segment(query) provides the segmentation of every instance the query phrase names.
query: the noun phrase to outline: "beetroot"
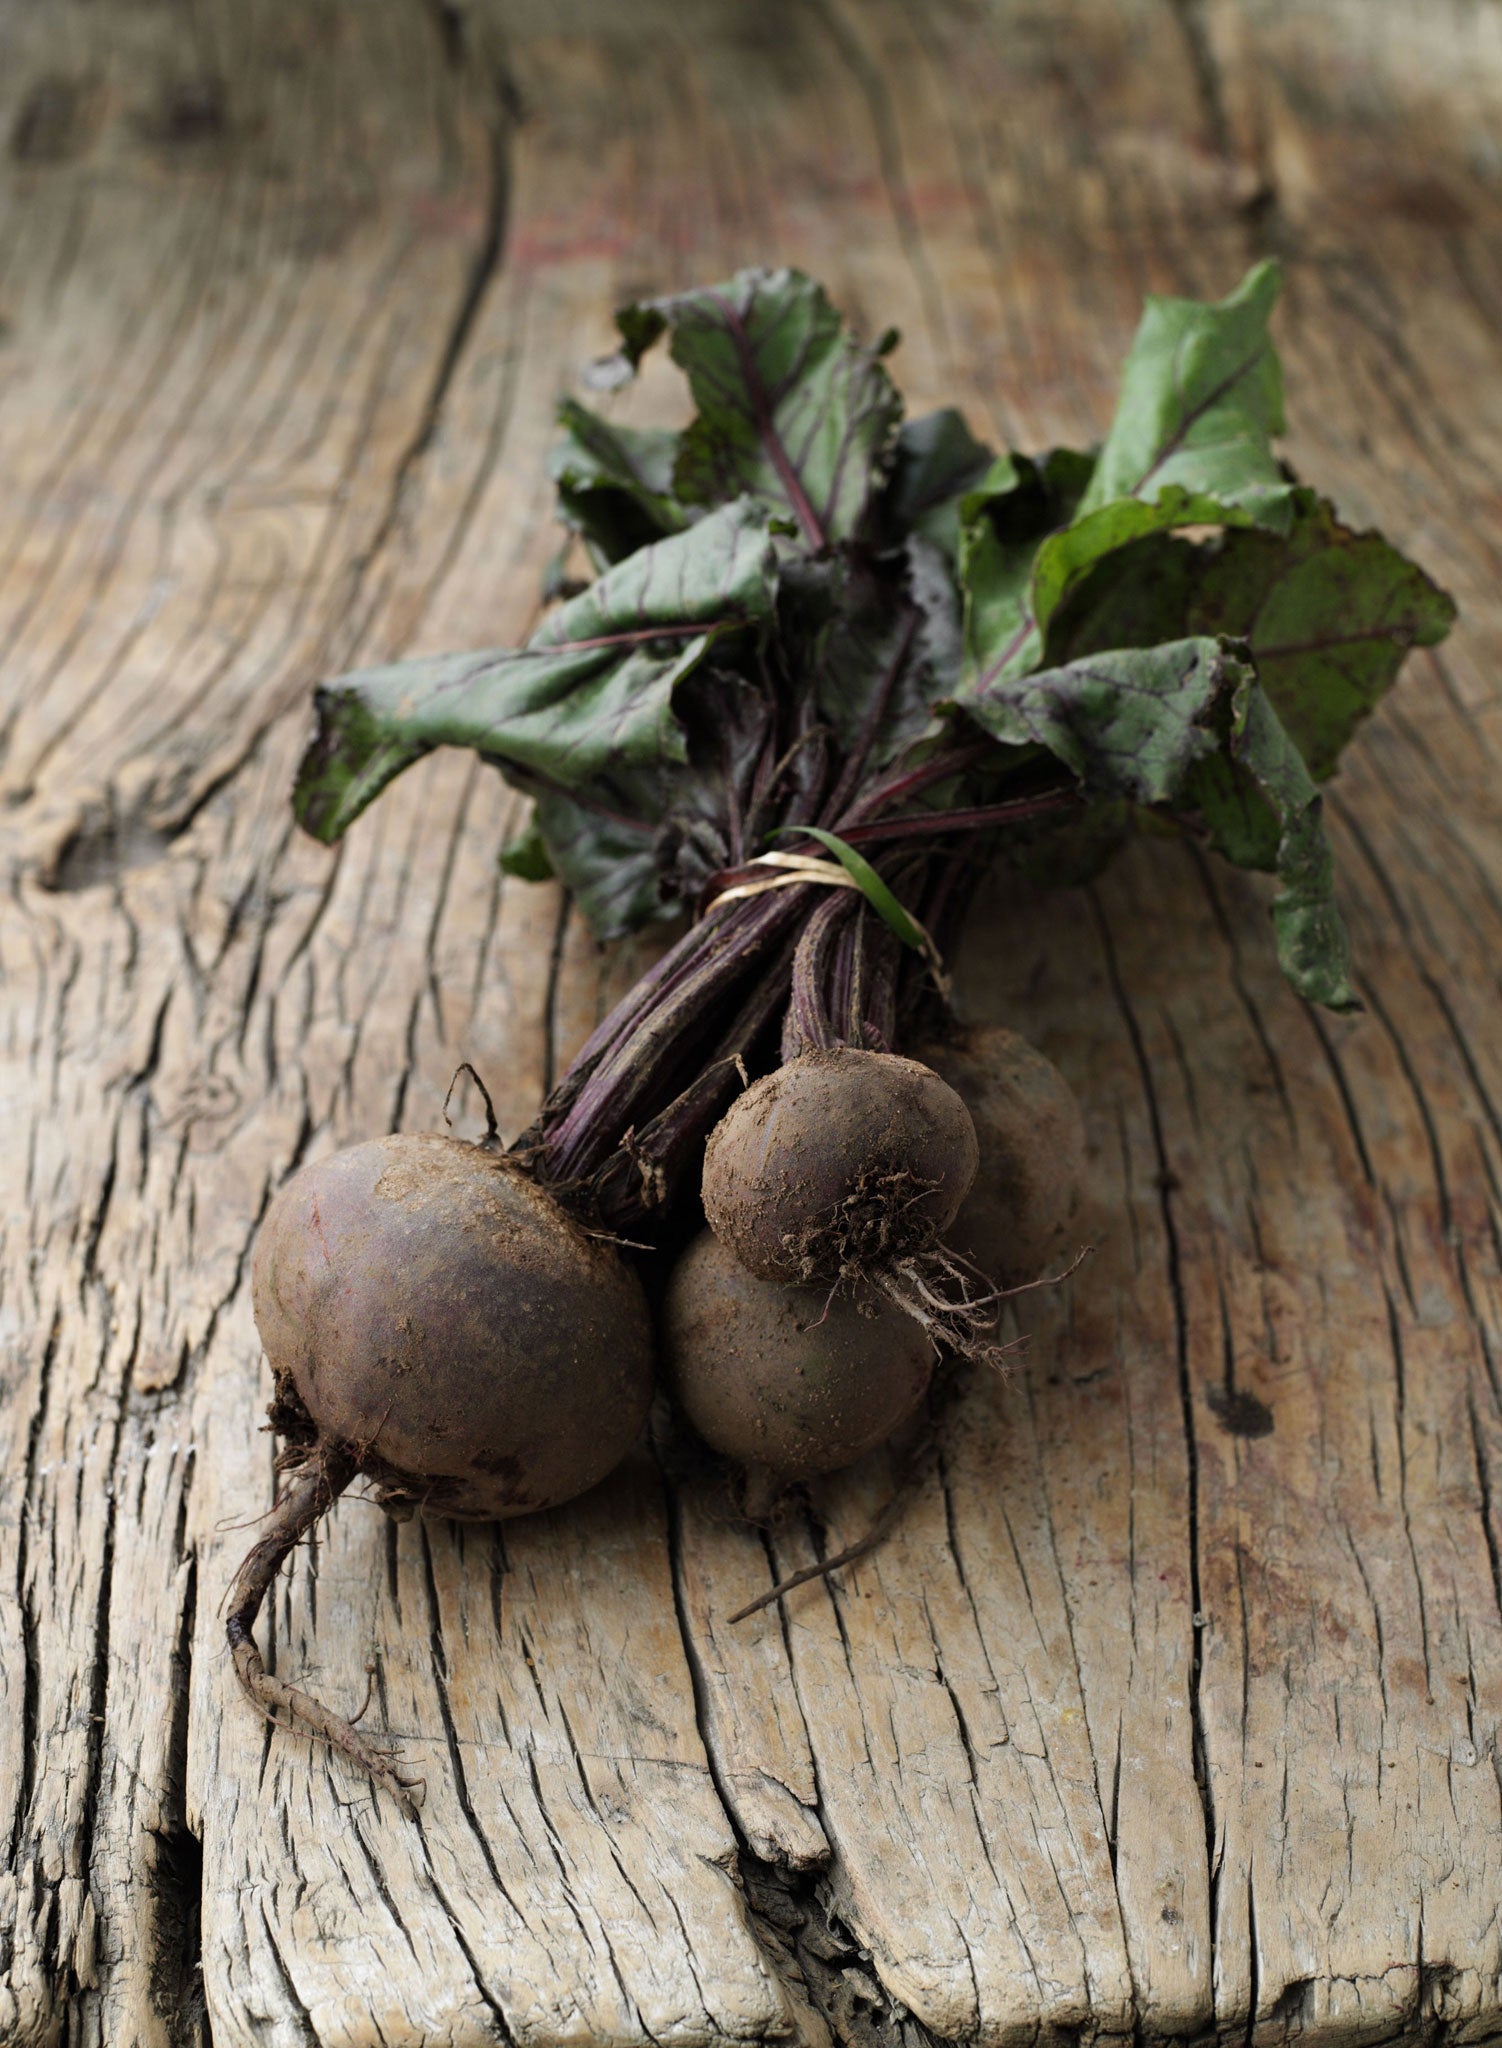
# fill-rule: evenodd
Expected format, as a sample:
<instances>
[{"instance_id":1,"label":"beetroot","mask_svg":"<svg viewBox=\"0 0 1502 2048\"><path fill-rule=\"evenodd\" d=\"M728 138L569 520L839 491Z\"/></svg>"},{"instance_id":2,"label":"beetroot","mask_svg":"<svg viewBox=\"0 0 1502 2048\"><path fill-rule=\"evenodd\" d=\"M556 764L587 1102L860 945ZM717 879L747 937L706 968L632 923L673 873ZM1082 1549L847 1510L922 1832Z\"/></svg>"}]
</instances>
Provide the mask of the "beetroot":
<instances>
[{"instance_id":1,"label":"beetroot","mask_svg":"<svg viewBox=\"0 0 1502 2048\"><path fill-rule=\"evenodd\" d=\"M1001 1027L958 1028L950 1037L917 1048L918 1055L959 1093L971 1114L980 1148L976 1180L946 1237L949 1244L980 1268L1010 1286L1031 1282L1076 1248L1070 1232L1081 1206L1085 1169L1085 1132L1079 1105L1067 1081L1055 1065L1020 1035Z\"/></svg>"},{"instance_id":2,"label":"beetroot","mask_svg":"<svg viewBox=\"0 0 1502 2048\"><path fill-rule=\"evenodd\" d=\"M347 1149L304 1170L280 1193L259 1233L251 1279L257 1325L280 1387L303 1406L323 1440L353 1447L381 1498L448 1516L494 1520L554 1505L588 1488L616 1465L639 1430L650 1395L650 1338L639 1284L611 1248L580 1230L551 1197L504 1157L446 1136L385 1137Z\"/></svg>"},{"instance_id":3,"label":"beetroot","mask_svg":"<svg viewBox=\"0 0 1502 2048\"><path fill-rule=\"evenodd\" d=\"M583 1229L513 1161L488 1148L440 1136L393 1136L358 1145L305 1168L277 1195L261 1227L251 1276L255 1314L277 1386L272 1421L289 1442L293 1477L232 1590L228 1632L240 1680L257 1703L293 1713L345 1751L407 1804L412 1790L385 1752L305 1695L266 1673L250 1629L279 1560L358 1473L390 1510L494 1520L563 1502L594 1484L618 1463L639 1431L652 1394L650 1323L639 1283L609 1246Z\"/></svg>"},{"instance_id":4,"label":"beetroot","mask_svg":"<svg viewBox=\"0 0 1502 2048\"><path fill-rule=\"evenodd\" d=\"M758 1081L735 1102L709 1137L702 1186L706 1219L747 1268L761 1279L808 1284L875 1275L931 1250L952 1222L975 1177L978 1154L974 1125L958 1094L927 1067L896 1055L839 1048L803 1053Z\"/></svg>"},{"instance_id":5,"label":"beetroot","mask_svg":"<svg viewBox=\"0 0 1502 2048\"><path fill-rule=\"evenodd\" d=\"M830 1297L824 1288L788 1287L754 1277L712 1232L704 1232L677 1262L667 1290L663 1316L664 1362L674 1394L687 1418L709 1445L750 1470L793 1482L845 1466L885 1440L909 1419L924 1397L934 1368L934 1350L918 1324L866 1285Z\"/></svg>"}]
</instances>

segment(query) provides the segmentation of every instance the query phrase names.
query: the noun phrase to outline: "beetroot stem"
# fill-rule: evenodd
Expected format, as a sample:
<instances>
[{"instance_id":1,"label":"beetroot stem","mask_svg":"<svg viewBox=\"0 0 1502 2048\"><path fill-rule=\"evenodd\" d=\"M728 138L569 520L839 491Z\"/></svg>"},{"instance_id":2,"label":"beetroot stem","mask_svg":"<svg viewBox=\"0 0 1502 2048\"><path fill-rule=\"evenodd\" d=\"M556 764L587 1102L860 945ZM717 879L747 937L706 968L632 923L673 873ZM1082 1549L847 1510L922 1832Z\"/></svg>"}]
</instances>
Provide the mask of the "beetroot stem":
<instances>
[{"instance_id":1,"label":"beetroot stem","mask_svg":"<svg viewBox=\"0 0 1502 2048\"><path fill-rule=\"evenodd\" d=\"M273 1724L291 1732L305 1731L341 1751L377 1785L388 1792L408 1818L415 1817L420 1780L404 1777L389 1750L372 1741L313 1697L266 1670L253 1633L254 1623L283 1561L350 1483L358 1468L354 1456L319 1445L292 1474L265 1523L262 1534L242 1561L230 1590L226 1632L238 1679L250 1699Z\"/></svg>"},{"instance_id":2,"label":"beetroot stem","mask_svg":"<svg viewBox=\"0 0 1502 2048\"><path fill-rule=\"evenodd\" d=\"M561 1117L545 1129L541 1177L549 1182L574 1180L590 1173L618 1146L627 1130L680 1091L663 1079L677 1080L688 1067L692 1051L724 1003L741 1000L746 981L779 952L785 932L801 912L806 891L794 888L731 909L693 929L706 935L687 973L659 989L654 1003L637 1012L635 1026L600 1057Z\"/></svg>"},{"instance_id":3,"label":"beetroot stem","mask_svg":"<svg viewBox=\"0 0 1502 2048\"><path fill-rule=\"evenodd\" d=\"M1066 809L1078 808L1083 801L1077 790L1070 786L992 805L940 812L917 813L848 826L842 834L853 845L892 839L934 837L953 832L978 830L1018 823Z\"/></svg>"},{"instance_id":4,"label":"beetroot stem","mask_svg":"<svg viewBox=\"0 0 1502 2048\"><path fill-rule=\"evenodd\" d=\"M565 1203L612 1229L634 1228L644 1211L668 1205L704 1128L733 1085L723 1068L704 1083L682 1084L723 1040L738 1058L750 1053L756 1032L731 1022L739 1013L766 1023L779 1004L787 1004L782 1056L813 1046L892 1047L896 1031L900 983L912 984L913 968L874 920L842 901L814 900L803 886L714 907L717 894L765 870L734 865L707 878L709 907L597 1028L554 1090L536 1122L512 1147ZM816 786L797 790L782 815L784 826L805 825L808 811L840 818L836 830L862 840L898 842L879 868L900 871L903 891L922 893L937 837L1019 824L1078 802L1073 783L1055 780L1001 802L928 814L884 815L890 807L935 785L961 778L988 753L989 741L952 743L919 765L887 770L866 782L871 747L911 651L918 621L915 611L905 620L867 718L826 802ZM962 876L951 870L945 895L967 894ZM790 755L770 775L779 784Z\"/></svg>"}]
</instances>

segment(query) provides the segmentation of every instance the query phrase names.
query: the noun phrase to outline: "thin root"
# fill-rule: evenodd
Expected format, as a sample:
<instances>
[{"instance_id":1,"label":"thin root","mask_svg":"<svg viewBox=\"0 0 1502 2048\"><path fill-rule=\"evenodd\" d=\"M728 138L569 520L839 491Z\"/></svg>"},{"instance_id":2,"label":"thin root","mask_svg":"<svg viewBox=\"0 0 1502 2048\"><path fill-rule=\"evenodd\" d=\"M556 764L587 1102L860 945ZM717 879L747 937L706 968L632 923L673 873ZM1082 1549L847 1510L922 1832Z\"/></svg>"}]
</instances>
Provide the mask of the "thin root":
<instances>
[{"instance_id":1,"label":"thin root","mask_svg":"<svg viewBox=\"0 0 1502 2048\"><path fill-rule=\"evenodd\" d=\"M821 1327L827 1320L842 1283L838 1276L828 1290L820 1315L808 1324L800 1325L800 1330L805 1333Z\"/></svg>"},{"instance_id":2,"label":"thin root","mask_svg":"<svg viewBox=\"0 0 1502 2048\"><path fill-rule=\"evenodd\" d=\"M217 1520L211 1525L213 1533L240 1533L246 1530L260 1526L275 1510L273 1506L256 1514L250 1515L237 1519L227 1517Z\"/></svg>"},{"instance_id":3,"label":"thin root","mask_svg":"<svg viewBox=\"0 0 1502 2048\"><path fill-rule=\"evenodd\" d=\"M793 1573L731 1615L728 1622L736 1623L769 1606L802 1585L826 1577L866 1555L880 1544L897 1518L911 1490L914 1474L905 1474L898 1487L863 1536L831 1557Z\"/></svg>"},{"instance_id":4,"label":"thin root","mask_svg":"<svg viewBox=\"0 0 1502 2048\"><path fill-rule=\"evenodd\" d=\"M497 1150L500 1144L498 1124L491 1096L481 1076L470 1062L464 1060L455 1070L443 1103L444 1122L452 1128L452 1120L448 1115L449 1104L461 1077L466 1074L473 1080L484 1102L486 1121L486 1136L480 1143L488 1149Z\"/></svg>"},{"instance_id":5,"label":"thin root","mask_svg":"<svg viewBox=\"0 0 1502 2048\"><path fill-rule=\"evenodd\" d=\"M356 1460L350 1453L323 1448L305 1461L291 1477L269 1518L269 1526L244 1559L232 1585L226 1631L238 1679L253 1704L273 1725L330 1743L390 1795L408 1817L415 1818L423 1779L403 1772L393 1750L373 1742L354 1726L368 1708L375 1667L367 1665L367 1698L352 1721L334 1713L310 1694L267 1672L253 1634L254 1622L283 1560L355 1477Z\"/></svg>"},{"instance_id":6,"label":"thin root","mask_svg":"<svg viewBox=\"0 0 1502 2048\"><path fill-rule=\"evenodd\" d=\"M926 1424L909 1449L905 1465L891 1495L863 1535L834 1555L791 1574L728 1617L730 1624L737 1623L768 1607L802 1585L826 1578L871 1553L884 1541L912 1497L939 1442L944 1414L963 1388L965 1375L958 1369L949 1374L944 1388L931 1396Z\"/></svg>"},{"instance_id":7,"label":"thin root","mask_svg":"<svg viewBox=\"0 0 1502 2048\"><path fill-rule=\"evenodd\" d=\"M1094 1251L1094 1245L1083 1245L1066 1269L1056 1275L1042 1275L1030 1281L1002 1289L993 1289L983 1296L976 1297L972 1305L1004 1301L1035 1290L1061 1285L1071 1277Z\"/></svg>"},{"instance_id":8,"label":"thin root","mask_svg":"<svg viewBox=\"0 0 1502 2048\"><path fill-rule=\"evenodd\" d=\"M367 1683L364 1699L359 1709L349 1720L349 1724L352 1728L363 1718L371 1703L373 1695L376 1666L374 1661L367 1661L365 1668Z\"/></svg>"}]
</instances>

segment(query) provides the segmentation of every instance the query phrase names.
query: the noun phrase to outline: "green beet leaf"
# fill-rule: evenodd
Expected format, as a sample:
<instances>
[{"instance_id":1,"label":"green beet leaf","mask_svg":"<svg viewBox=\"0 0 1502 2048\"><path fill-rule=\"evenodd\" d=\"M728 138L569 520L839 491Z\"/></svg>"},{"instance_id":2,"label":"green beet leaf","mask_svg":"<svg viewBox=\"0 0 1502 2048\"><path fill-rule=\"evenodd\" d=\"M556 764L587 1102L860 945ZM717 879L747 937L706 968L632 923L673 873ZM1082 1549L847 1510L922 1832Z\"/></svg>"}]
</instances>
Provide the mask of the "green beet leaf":
<instances>
[{"instance_id":1,"label":"green beet leaf","mask_svg":"<svg viewBox=\"0 0 1502 2048\"><path fill-rule=\"evenodd\" d=\"M1295 491L1272 452L1272 438L1283 426L1280 372L1266 324L1281 281L1275 264L1256 266L1234 293L1217 304L1150 297L1126 364L1112 425L1083 482L1079 456L1056 458L1074 464L1068 482L1080 484L1073 501L1056 485L1058 512L1046 525L1019 532L1004 468L998 468L999 489L978 491L962 507L961 579L967 596L967 643L973 685L981 690L1040 665L1050 622L1071 593L1104 557L1150 533L1197 525L1257 526L1285 534L1293 520ZM1018 490L1030 488L1026 472L1014 457ZM1001 545L992 544L998 520L1010 522Z\"/></svg>"},{"instance_id":2,"label":"green beet leaf","mask_svg":"<svg viewBox=\"0 0 1502 2048\"><path fill-rule=\"evenodd\" d=\"M686 532L637 551L548 618L524 648L424 658L346 676L316 693L317 730L296 778L293 806L304 827L325 842L335 840L396 775L438 744L468 745L503 768L579 794L602 775L686 758L683 734L671 711L674 690L718 639L769 619L775 594L775 558L764 512L744 499L702 519Z\"/></svg>"},{"instance_id":3,"label":"green beet leaf","mask_svg":"<svg viewBox=\"0 0 1502 2048\"><path fill-rule=\"evenodd\" d=\"M722 826L723 798L727 783L743 793L749 777L749 749L739 680L701 664L677 688L673 714L684 735L686 759L671 754L643 767L619 765L593 779L587 790L544 789L538 793L532 817L552 873L568 888L596 939L611 940L672 914L730 857ZM711 700L726 710L725 726L737 728L733 739L719 729L706 759L705 715Z\"/></svg>"},{"instance_id":4,"label":"green beet leaf","mask_svg":"<svg viewBox=\"0 0 1502 2048\"><path fill-rule=\"evenodd\" d=\"M1353 730L1392 685L1408 649L1441 642L1456 617L1453 599L1376 533L1355 534L1340 526L1329 504L1301 491L1299 520L1287 544L1255 531L1235 534L1221 552L1210 551L1193 616L1195 630L1247 637L1262 685L1316 780L1328 778Z\"/></svg>"},{"instance_id":5,"label":"green beet leaf","mask_svg":"<svg viewBox=\"0 0 1502 2048\"><path fill-rule=\"evenodd\" d=\"M1339 1011L1361 1007L1350 984L1350 944L1334 900L1332 855L1322 822L1322 799L1300 752L1250 668L1243 668L1233 683L1226 752L1200 764L1189 776L1184 795L1199 811L1213 846L1237 865L1272 868L1281 885L1272 907L1279 963L1290 982L1305 998Z\"/></svg>"},{"instance_id":6,"label":"green beet leaf","mask_svg":"<svg viewBox=\"0 0 1502 2048\"><path fill-rule=\"evenodd\" d=\"M1341 1009L1354 1003L1317 787L1413 647L1442 639L1455 613L1447 596L1376 534L1353 534L1273 454L1283 424L1280 372L1267 330L1279 273L1263 263L1220 303L1149 299L1105 440L1095 454L992 455L952 409L907 423L877 348L857 344L818 285L794 270L745 270L725 284L627 307L617 316L628 366L665 333L698 410L682 433L617 426L569 400L552 460L561 520L583 539L600 579L550 615L524 648L406 662L341 678L317 693L318 724L294 793L299 820L324 841L337 838L393 776L438 744L470 745L536 800L530 827L500 855L506 872L562 879L599 936L612 937L695 901L800 803L841 807L883 775L935 810L982 806L1067 768L1085 802L1006 823L1000 851L1041 879L1075 879L1099 865L1136 823L1193 831L1231 863L1277 875L1273 916L1281 965L1303 995ZM988 760L961 753L964 774L925 780L929 752L946 768L955 718L996 743Z\"/></svg>"},{"instance_id":7,"label":"green beet leaf","mask_svg":"<svg viewBox=\"0 0 1502 2048\"><path fill-rule=\"evenodd\" d=\"M1295 492L1292 527L1286 538L1252 530L1232 530L1203 545L1163 534L1127 547L1098 565L1057 619L1048 639L1051 660L1110 646L1147 646L1177 631L1242 638L1250 648L1263 687L1317 782L1328 778L1352 733L1392 684L1409 649L1441 641L1456 615L1451 598L1377 533L1355 534L1341 525L1331 506L1310 490Z\"/></svg>"},{"instance_id":8,"label":"green beet leaf","mask_svg":"<svg viewBox=\"0 0 1502 2048\"><path fill-rule=\"evenodd\" d=\"M545 881L554 878L555 871L549 851L540 829L534 809L524 829L504 846L498 856L498 864L504 873L529 882Z\"/></svg>"},{"instance_id":9,"label":"green beet leaf","mask_svg":"<svg viewBox=\"0 0 1502 2048\"><path fill-rule=\"evenodd\" d=\"M994 738L1010 746L1041 745L1069 767L1089 795L1127 799L1141 805L1169 804L1180 794L1192 769L1221 748L1213 717L1244 667L1211 638L1191 638L1148 649L1109 650L980 691L967 691L958 700L960 708Z\"/></svg>"},{"instance_id":10,"label":"green beet leaf","mask_svg":"<svg viewBox=\"0 0 1502 2048\"><path fill-rule=\"evenodd\" d=\"M958 618L952 582L935 547L914 537L899 556L879 565L864 557L838 554L784 564L778 619L780 651L786 668L807 683L819 714L843 751L861 747L869 770L883 767L938 723L932 705L957 679Z\"/></svg>"},{"instance_id":11,"label":"green beet leaf","mask_svg":"<svg viewBox=\"0 0 1502 2048\"><path fill-rule=\"evenodd\" d=\"M1127 498L1046 530L1007 528L1014 493L981 505L964 520L960 561L967 606L966 639L968 668L975 688L983 690L1037 667L1045 658L1049 631L1060 609L1102 560L1153 534L1194 526L1246 524L1250 516L1243 508L1209 496L1192 494L1175 485L1167 487L1152 503Z\"/></svg>"},{"instance_id":12,"label":"green beet leaf","mask_svg":"<svg viewBox=\"0 0 1502 2048\"><path fill-rule=\"evenodd\" d=\"M1092 470L1091 457L1061 449L1038 461L1015 454L998 458L960 502L959 580L965 597L964 637L967 669L972 687L981 690L1040 665L1045 644L1035 587L1041 553L1055 536L1066 535Z\"/></svg>"},{"instance_id":13,"label":"green beet leaf","mask_svg":"<svg viewBox=\"0 0 1502 2048\"><path fill-rule=\"evenodd\" d=\"M980 485L995 461L992 451L973 438L962 415L952 407L903 423L897 436L890 477L882 501L882 526L894 542L913 534L938 546L952 560L958 558L962 501Z\"/></svg>"},{"instance_id":14,"label":"green beet leaf","mask_svg":"<svg viewBox=\"0 0 1502 2048\"><path fill-rule=\"evenodd\" d=\"M1170 488L1238 510L1251 522L1286 531L1292 492L1271 449L1272 438L1284 430L1281 375L1267 324L1282 281L1276 263L1256 265L1236 290L1218 304L1150 296L1123 371L1116 412L1078 512L1082 519L1122 499L1156 500Z\"/></svg>"},{"instance_id":15,"label":"green beet leaf","mask_svg":"<svg viewBox=\"0 0 1502 2048\"><path fill-rule=\"evenodd\" d=\"M568 888L595 937L606 941L639 929L665 913L660 893L655 831L648 821L583 805L561 792L551 791L538 797L535 814L538 835L553 874Z\"/></svg>"},{"instance_id":16,"label":"green beet leaf","mask_svg":"<svg viewBox=\"0 0 1502 2048\"><path fill-rule=\"evenodd\" d=\"M1347 939L1333 897L1330 857L1314 782L1247 661L1223 641L1201 635L1153 647L1107 650L960 697L960 708L993 737L1009 746L1041 745L1072 769L1088 797L1110 805L1124 801L1201 819L1215 848L1239 864L1274 869L1282 885L1273 913L1281 966L1301 995L1336 1008L1353 1008Z\"/></svg>"},{"instance_id":17,"label":"green beet leaf","mask_svg":"<svg viewBox=\"0 0 1502 2048\"><path fill-rule=\"evenodd\" d=\"M611 423L570 398L559 405L558 418L564 436L551 452L549 470L556 486L558 518L583 538L597 570L603 570L640 548L680 530L690 522L688 513L672 495L672 479L680 437L669 430L632 428Z\"/></svg>"},{"instance_id":18,"label":"green beet leaf","mask_svg":"<svg viewBox=\"0 0 1502 2048\"><path fill-rule=\"evenodd\" d=\"M821 287L795 270L750 269L724 284L627 307L617 316L626 357L631 364L667 329L673 360L685 371L699 413L683 435L672 478L676 497L690 505L718 505L747 493L793 522L804 546L815 549L856 536L887 469L902 403L876 352L852 339Z\"/></svg>"}]
</instances>

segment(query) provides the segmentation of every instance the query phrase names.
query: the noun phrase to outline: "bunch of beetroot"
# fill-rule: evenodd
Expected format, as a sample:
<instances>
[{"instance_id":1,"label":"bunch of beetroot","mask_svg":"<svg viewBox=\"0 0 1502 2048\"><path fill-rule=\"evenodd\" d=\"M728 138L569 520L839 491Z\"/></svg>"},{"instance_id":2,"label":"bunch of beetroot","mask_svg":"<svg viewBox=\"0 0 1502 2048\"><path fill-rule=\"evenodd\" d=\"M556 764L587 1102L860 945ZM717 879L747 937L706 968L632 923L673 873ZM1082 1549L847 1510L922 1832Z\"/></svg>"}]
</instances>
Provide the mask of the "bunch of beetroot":
<instances>
[{"instance_id":1,"label":"bunch of beetroot","mask_svg":"<svg viewBox=\"0 0 1502 2048\"><path fill-rule=\"evenodd\" d=\"M512 874L559 877L602 939L669 918L682 933L588 1042L521 1138L380 1137L303 1169L272 1204L252 1275L288 1484L232 1588L229 1636L241 1682L267 1713L297 1716L408 1804L414 1789L385 1749L263 1666L251 1628L277 1564L357 1475L389 1511L494 1519L562 1502L601 1479L636 1439L661 1375L681 1417L747 1477L747 1501L853 1460L912 1420L944 1360L995 1358L998 1303L1067 1248L1084 1149L1078 1111L1057 1071L1011 1032L963 1032L947 1013L942 961L985 858L1045 879L1083 879L1149 817L1279 881L1271 912L1283 970L1308 1000L1354 1006L1317 787L1410 648L1442 638L1453 612L1443 593L1376 535L1354 535L1271 452L1282 423L1279 368L1266 331L1278 275L1264 264L1220 304L1151 300L1125 369L1118 412L1099 450L995 456L949 411L904 423L883 355L851 338L819 287L797 273L760 271L620 313L621 349L595 380L622 383L664 332L696 408L682 431L631 429L567 402L553 471L570 542L552 580L557 601L524 648L414 660L327 686L294 797L304 827L333 841L396 774L439 744L472 746L534 800L530 829L500 854Z\"/></svg>"}]
</instances>

